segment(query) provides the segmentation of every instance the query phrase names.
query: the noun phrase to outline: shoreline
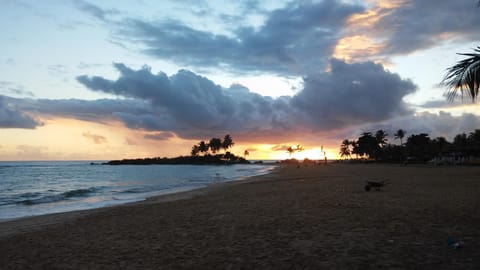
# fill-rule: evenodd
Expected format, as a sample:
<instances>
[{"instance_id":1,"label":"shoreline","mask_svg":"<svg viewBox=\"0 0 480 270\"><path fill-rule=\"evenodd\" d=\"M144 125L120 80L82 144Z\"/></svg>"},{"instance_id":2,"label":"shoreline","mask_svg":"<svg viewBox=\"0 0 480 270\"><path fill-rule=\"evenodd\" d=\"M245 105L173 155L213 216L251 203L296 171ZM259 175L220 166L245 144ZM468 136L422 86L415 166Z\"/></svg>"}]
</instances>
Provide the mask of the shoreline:
<instances>
[{"instance_id":1,"label":"shoreline","mask_svg":"<svg viewBox=\"0 0 480 270\"><path fill-rule=\"evenodd\" d=\"M199 171L195 167L201 165L186 165L185 173L178 177L170 177L168 171L172 165L164 165L148 166L146 176L142 176L138 179L128 171L128 166L117 170L121 172L127 170L127 176L122 177L127 184L118 184L118 189L116 182L123 181L106 177L106 184L88 180L97 178L93 173L80 174L81 178L74 175L67 175L68 179L73 179L72 181L66 180L59 184L63 185L66 181L71 187L58 189L54 186L42 186L46 192L36 194L24 189L25 198L21 191L13 195L5 192L0 209L0 223L31 217L109 207L144 201L151 197L160 196L193 190L206 187L211 183L237 181L249 177L268 173L277 165L272 164L266 165L240 165L228 167L215 165L203 166ZM53 172L65 170L66 166L59 166L55 165ZM164 166L168 169L157 169ZM100 173L106 173L101 168ZM140 178L145 177L148 181Z\"/></svg>"},{"instance_id":2,"label":"shoreline","mask_svg":"<svg viewBox=\"0 0 480 270\"><path fill-rule=\"evenodd\" d=\"M280 166L271 173L242 180L215 184L206 188L188 192L151 198L145 201L125 205L43 217L29 224L34 218L10 223L10 233L4 234L8 226L0 224L0 264L9 269L36 268L64 268L68 269L89 268L116 269L120 268L177 269L205 268L316 269L323 268L362 269L377 268L478 269L480 265L480 167L457 167L407 166L372 164L332 164L312 167ZM389 184L380 191L364 191L365 180L388 179ZM462 242L462 249L456 249L449 245L450 238Z\"/></svg>"},{"instance_id":3,"label":"shoreline","mask_svg":"<svg viewBox=\"0 0 480 270\"><path fill-rule=\"evenodd\" d=\"M27 232L39 229L46 226L74 220L81 217L100 212L108 211L112 208L133 206L147 204L152 204L166 202L189 199L198 196L206 195L210 192L229 185L245 183L251 181L260 181L262 177L265 177L275 172L280 166L276 166L273 164L268 164L264 166L274 166L270 171L258 175L243 177L235 180L231 180L223 182L215 182L207 184L207 186L194 188L182 191L175 191L163 194L150 196L136 201L110 205L94 208L76 210L70 211L29 216L7 219L0 219L0 239L3 237L14 234Z\"/></svg>"}]
</instances>

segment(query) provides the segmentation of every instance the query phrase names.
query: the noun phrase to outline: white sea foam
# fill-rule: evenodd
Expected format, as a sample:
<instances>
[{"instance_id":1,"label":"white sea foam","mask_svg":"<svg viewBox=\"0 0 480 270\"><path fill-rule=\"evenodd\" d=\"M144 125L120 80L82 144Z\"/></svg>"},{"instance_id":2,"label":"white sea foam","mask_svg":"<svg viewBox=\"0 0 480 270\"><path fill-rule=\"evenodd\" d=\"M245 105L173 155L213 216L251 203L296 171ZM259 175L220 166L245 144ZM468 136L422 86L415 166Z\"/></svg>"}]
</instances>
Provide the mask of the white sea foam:
<instances>
[{"instance_id":1,"label":"white sea foam","mask_svg":"<svg viewBox=\"0 0 480 270\"><path fill-rule=\"evenodd\" d=\"M231 165L227 166L191 165L134 165L112 166L106 165L96 166L90 165L90 162L81 161L71 162L61 161L63 162L0 162L0 221L15 218L29 216L96 208L138 201L157 195L179 192L204 187L211 183L237 180L252 176L268 173L275 166L255 165Z\"/></svg>"}]
</instances>

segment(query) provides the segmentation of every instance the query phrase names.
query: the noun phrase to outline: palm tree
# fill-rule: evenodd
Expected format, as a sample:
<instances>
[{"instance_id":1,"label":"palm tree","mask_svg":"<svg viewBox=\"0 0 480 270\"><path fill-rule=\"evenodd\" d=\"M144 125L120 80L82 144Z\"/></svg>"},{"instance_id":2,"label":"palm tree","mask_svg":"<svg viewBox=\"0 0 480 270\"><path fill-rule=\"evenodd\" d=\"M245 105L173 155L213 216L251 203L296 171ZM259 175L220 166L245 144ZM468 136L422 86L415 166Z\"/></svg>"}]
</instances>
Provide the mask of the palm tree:
<instances>
[{"instance_id":1,"label":"palm tree","mask_svg":"<svg viewBox=\"0 0 480 270\"><path fill-rule=\"evenodd\" d=\"M447 69L447 73L441 83L447 87L447 95L449 100L452 101L454 100L458 92L460 92L462 96L462 100L465 93L465 91L474 103L479 95L480 75L480 45L474 51L474 53L459 53L459 55L467 56L469 57L460 61L455 65ZM480 0L479 3L480 6Z\"/></svg>"},{"instance_id":2,"label":"palm tree","mask_svg":"<svg viewBox=\"0 0 480 270\"><path fill-rule=\"evenodd\" d=\"M292 155L295 151L295 148L294 150L291 146L287 148L287 152L288 152L291 159Z\"/></svg>"},{"instance_id":3,"label":"palm tree","mask_svg":"<svg viewBox=\"0 0 480 270\"><path fill-rule=\"evenodd\" d=\"M295 151L300 152L305 150L305 148L304 147L297 144Z\"/></svg>"},{"instance_id":4,"label":"palm tree","mask_svg":"<svg viewBox=\"0 0 480 270\"><path fill-rule=\"evenodd\" d=\"M469 134L467 139L468 139L469 144L472 151L476 156L480 156L480 129L475 129L474 131Z\"/></svg>"},{"instance_id":5,"label":"palm tree","mask_svg":"<svg viewBox=\"0 0 480 270\"><path fill-rule=\"evenodd\" d=\"M235 144L234 143L230 135L228 133L227 136L226 134L222 143L221 147L226 151L231 147Z\"/></svg>"},{"instance_id":6,"label":"palm tree","mask_svg":"<svg viewBox=\"0 0 480 270\"><path fill-rule=\"evenodd\" d=\"M197 156L200 151L200 147L198 145L194 145L192 148L191 152L191 156Z\"/></svg>"},{"instance_id":7,"label":"palm tree","mask_svg":"<svg viewBox=\"0 0 480 270\"><path fill-rule=\"evenodd\" d=\"M209 149L209 145L206 143L204 142L206 141L201 141L198 146L199 148L199 152L203 153L207 153Z\"/></svg>"},{"instance_id":8,"label":"palm tree","mask_svg":"<svg viewBox=\"0 0 480 270\"><path fill-rule=\"evenodd\" d=\"M430 139L428 134L424 133L420 133L422 134L413 134L407 138L406 147L407 150L409 155L415 157L421 161L426 161L432 158L430 151L429 152L431 145L431 139Z\"/></svg>"},{"instance_id":9,"label":"palm tree","mask_svg":"<svg viewBox=\"0 0 480 270\"><path fill-rule=\"evenodd\" d=\"M403 145L403 141L402 141L406 133L404 130L400 129L394 134L394 138L396 139L400 139L401 144L399 145Z\"/></svg>"},{"instance_id":10,"label":"palm tree","mask_svg":"<svg viewBox=\"0 0 480 270\"><path fill-rule=\"evenodd\" d=\"M244 152L244 158L247 159L245 158L249 155L249 151L246 149Z\"/></svg>"},{"instance_id":11,"label":"palm tree","mask_svg":"<svg viewBox=\"0 0 480 270\"><path fill-rule=\"evenodd\" d=\"M385 132L386 131L379 129L375 134L375 138L380 147L382 148L387 144L388 140L386 137L389 135Z\"/></svg>"},{"instance_id":12,"label":"palm tree","mask_svg":"<svg viewBox=\"0 0 480 270\"><path fill-rule=\"evenodd\" d=\"M210 149L212 152L214 154L222 148L222 140L218 138L212 138L211 140L210 138L209 145Z\"/></svg>"},{"instance_id":13,"label":"palm tree","mask_svg":"<svg viewBox=\"0 0 480 270\"><path fill-rule=\"evenodd\" d=\"M449 142L443 137L437 137L431 141L434 153L435 156L439 156L441 157L446 151L449 144Z\"/></svg>"},{"instance_id":14,"label":"palm tree","mask_svg":"<svg viewBox=\"0 0 480 270\"><path fill-rule=\"evenodd\" d=\"M476 129L468 135L468 139L470 142L471 143L476 144L480 144L480 129Z\"/></svg>"},{"instance_id":15,"label":"palm tree","mask_svg":"<svg viewBox=\"0 0 480 270\"><path fill-rule=\"evenodd\" d=\"M352 157L351 156L350 145L350 141L346 139L344 140L343 140L341 145L340 147L340 151L339 153L342 158Z\"/></svg>"},{"instance_id":16,"label":"palm tree","mask_svg":"<svg viewBox=\"0 0 480 270\"><path fill-rule=\"evenodd\" d=\"M464 133L460 133L462 134L457 134L454 138L453 144L457 147L462 148L466 148L468 145L468 138L466 134Z\"/></svg>"},{"instance_id":17,"label":"palm tree","mask_svg":"<svg viewBox=\"0 0 480 270\"><path fill-rule=\"evenodd\" d=\"M359 159L360 151L359 144L358 146L358 141L352 140L349 142L351 146L351 153L354 154L355 154L356 159Z\"/></svg>"}]
</instances>

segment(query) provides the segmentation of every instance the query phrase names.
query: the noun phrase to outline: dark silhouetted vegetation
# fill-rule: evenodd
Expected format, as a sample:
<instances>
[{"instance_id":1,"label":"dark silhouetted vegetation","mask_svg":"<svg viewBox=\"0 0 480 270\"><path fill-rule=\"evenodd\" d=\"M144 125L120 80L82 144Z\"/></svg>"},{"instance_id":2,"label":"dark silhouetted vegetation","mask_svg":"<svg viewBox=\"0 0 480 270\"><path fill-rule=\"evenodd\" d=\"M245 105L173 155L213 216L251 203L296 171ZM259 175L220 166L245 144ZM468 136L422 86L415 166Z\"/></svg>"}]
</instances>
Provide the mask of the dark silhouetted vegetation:
<instances>
[{"instance_id":1,"label":"dark silhouetted vegetation","mask_svg":"<svg viewBox=\"0 0 480 270\"><path fill-rule=\"evenodd\" d=\"M458 55L468 56L468 57L458 62L453 66L448 69L446 74L442 82L442 84L446 86L448 90L448 99L452 102L460 91L461 96L468 95L473 102L475 102L477 98L479 93L480 77L480 46L475 49L473 53L461 53Z\"/></svg>"},{"instance_id":2,"label":"dark silhouetted vegetation","mask_svg":"<svg viewBox=\"0 0 480 270\"><path fill-rule=\"evenodd\" d=\"M107 162L106 164L111 165L135 165L168 164L172 165L176 164L207 165L214 165L237 164L249 164L250 162L246 160L242 157L238 157L228 152L223 154L212 155L208 154L204 156L182 156L171 158L161 157L149 158L127 159L119 160L115 160Z\"/></svg>"},{"instance_id":3,"label":"dark silhouetted vegetation","mask_svg":"<svg viewBox=\"0 0 480 270\"><path fill-rule=\"evenodd\" d=\"M296 145L296 147L293 147L291 146L287 148L287 152L288 152L290 157L296 152L300 152L305 150L305 148L299 145Z\"/></svg>"},{"instance_id":4,"label":"dark silhouetted vegetation","mask_svg":"<svg viewBox=\"0 0 480 270\"><path fill-rule=\"evenodd\" d=\"M468 134L464 133L456 135L451 143L443 137L439 137L431 139L427 133L413 134L408 137L405 143L401 142L406 133L404 130L398 130L394 135L396 139L400 139L401 145L389 144L386 138L388 134L382 130L377 131L374 136L371 132L363 132L360 137L355 140L350 140L346 139L341 142L339 155L344 159L352 159L352 155L356 155L356 160L383 162L420 163L431 162L437 164L480 164L480 128Z\"/></svg>"},{"instance_id":5,"label":"dark silhouetted vegetation","mask_svg":"<svg viewBox=\"0 0 480 270\"><path fill-rule=\"evenodd\" d=\"M447 69L447 73L443 79L442 84L447 87L447 96L450 101L454 101L459 91L463 99L465 91L470 98L472 102L475 102L479 94L480 78L480 46L478 46L473 53L458 53L459 55L468 56L468 57L458 62L453 66ZM480 1L478 1L476 6L480 7Z\"/></svg>"},{"instance_id":6,"label":"dark silhouetted vegetation","mask_svg":"<svg viewBox=\"0 0 480 270\"><path fill-rule=\"evenodd\" d=\"M238 157L226 150L230 149L234 144L232 137L227 134L223 141L218 138L214 138L210 139L208 144L201 140L197 145L192 146L190 156L182 156L171 158L162 157L130 159L116 160L110 161L104 164L113 165L139 165L162 164L182 164L205 165L243 164L247 164L251 163L242 157ZM224 149L225 153L223 154L216 154L220 149Z\"/></svg>"}]
</instances>

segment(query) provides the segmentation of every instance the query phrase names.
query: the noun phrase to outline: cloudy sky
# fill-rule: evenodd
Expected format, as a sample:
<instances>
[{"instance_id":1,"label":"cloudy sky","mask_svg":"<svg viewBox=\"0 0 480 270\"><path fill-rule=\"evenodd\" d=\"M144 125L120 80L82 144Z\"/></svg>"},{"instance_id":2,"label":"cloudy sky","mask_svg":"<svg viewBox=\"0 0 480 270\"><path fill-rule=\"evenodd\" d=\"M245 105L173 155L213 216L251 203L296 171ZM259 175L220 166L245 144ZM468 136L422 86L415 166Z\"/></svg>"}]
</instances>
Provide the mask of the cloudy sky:
<instances>
[{"instance_id":1,"label":"cloudy sky","mask_svg":"<svg viewBox=\"0 0 480 270\"><path fill-rule=\"evenodd\" d=\"M319 158L322 145L330 158L336 158L341 140L355 138L362 132L384 129L390 134L401 128L409 134L427 132L432 137L443 136L450 140L455 134L480 128L480 106L460 101L446 102L444 87L439 86L447 68L463 58L458 52L470 52L478 46L480 11L475 0L342 0L295 1L263 0L228 1L205 0L166 1L0 0L0 160L84 159L97 160L154 156L174 156L189 153L192 145L199 141L230 134L236 143L232 152L240 154L249 149L251 159L286 158L285 146L300 144L307 149L299 157Z\"/></svg>"}]
</instances>

